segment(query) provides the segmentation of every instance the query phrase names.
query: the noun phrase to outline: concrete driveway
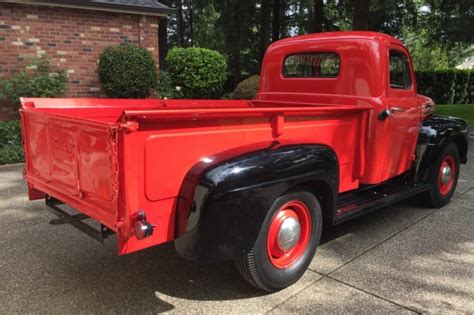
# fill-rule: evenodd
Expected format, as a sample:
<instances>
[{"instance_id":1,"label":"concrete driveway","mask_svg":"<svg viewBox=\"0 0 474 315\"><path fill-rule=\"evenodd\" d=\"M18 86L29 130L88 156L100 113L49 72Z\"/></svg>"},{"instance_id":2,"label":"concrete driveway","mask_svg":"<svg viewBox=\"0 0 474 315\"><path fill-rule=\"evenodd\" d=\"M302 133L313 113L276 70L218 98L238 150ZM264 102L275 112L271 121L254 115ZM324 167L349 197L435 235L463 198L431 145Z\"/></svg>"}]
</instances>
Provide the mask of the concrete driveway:
<instances>
[{"instance_id":1,"label":"concrete driveway","mask_svg":"<svg viewBox=\"0 0 474 315\"><path fill-rule=\"evenodd\" d=\"M470 149L470 164L463 166L456 196L449 205L441 209L428 209L411 202L396 205L339 226L325 229L321 245L313 262L303 278L290 288L274 294L263 294L241 279L232 262L199 266L180 258L175 252L172 245L168 244L123 257L116 256L114 239L108 240L103 246L69 226L52 226L47 223L54 218L45 209L42 201L27 202L25 183L21 180L22 165L0 166L0 313L155 313L160 312L213 313L312 313L437 312L474 313L474 150Z\"/></svg>"}]
</instances>

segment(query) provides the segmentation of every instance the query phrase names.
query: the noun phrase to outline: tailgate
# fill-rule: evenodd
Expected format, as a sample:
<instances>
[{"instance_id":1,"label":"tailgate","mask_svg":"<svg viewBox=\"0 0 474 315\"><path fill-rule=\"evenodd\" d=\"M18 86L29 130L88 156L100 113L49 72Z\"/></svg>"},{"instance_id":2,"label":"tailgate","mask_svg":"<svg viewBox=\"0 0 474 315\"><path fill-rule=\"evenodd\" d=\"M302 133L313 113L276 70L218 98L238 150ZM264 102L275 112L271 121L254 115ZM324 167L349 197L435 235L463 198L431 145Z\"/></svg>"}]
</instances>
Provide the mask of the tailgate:
<instances>
[{"instance_id":1,"label":"tailgate","mask_svg":"<svg viewBox=\"0 0 474 315\"><path fill-rule=\"evenodd\" d=\"M21 111L22 119L22 128L26 161L25 177L31 187L50 195L68 204L115 231L118 210L118 174L117 143L117 127L114 123L97 122L65 117L38 111L29 111Z\"/></svg>"}]
</instances>

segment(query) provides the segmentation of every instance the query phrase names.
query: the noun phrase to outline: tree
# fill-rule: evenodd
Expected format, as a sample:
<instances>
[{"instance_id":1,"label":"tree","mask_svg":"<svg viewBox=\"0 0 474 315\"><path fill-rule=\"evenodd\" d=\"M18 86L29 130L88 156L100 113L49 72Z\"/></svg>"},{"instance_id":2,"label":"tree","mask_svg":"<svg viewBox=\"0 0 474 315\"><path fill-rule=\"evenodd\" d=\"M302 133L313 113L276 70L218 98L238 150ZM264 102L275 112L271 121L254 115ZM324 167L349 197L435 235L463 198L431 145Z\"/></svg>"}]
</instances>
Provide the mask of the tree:
<instances>
[{"instance_id":1,"label":"tree","mask_svg":"<svg viewBox=\"0 0 474 315\"><path fill-rule=\"evenodd\" d=\"M449 45L462 42L468 44L472 44L474 37L474 4L472 0L425 0L420 3L423 7L422 16L423 21L430 32L428 35L430 40L442 42Z\"/></svg>"},{"instance_id":2,"label":"tree","mask_svg":"<svg viewBox=\"0 0 474 315\"><path fill-rule=\"evenodd\" d=\"M255 1L249 0L219 0L215 1L216 9L220 12L220 16L217 22L216 31L222 34L224 38L223 51L228 57L231 71L231 83L227 86L233 89L236 84L240 82L242 77L246 77L259 72L259 34L258 29L260 12L256 10L256 5Z\"/></svg>"},{"instance_id":3,"label":"tree","mask_svg":"<svg viewBox=\"0 0 474 315\"><path fill-rule=\"evenodd\" d=\"M158 35L159 45L158 50L159 48L159 65L160 69L165 70L166 68L166 57L168 53L171 39L169 35L169 29L173 26L171 22L175 19L175 15L170 15L172 16L168 16L160 18L159 23ZM174 0L161 0L162 3L168 6L173 6Z\"/></svg>"},{"instance_id":4,"label":"tree","mask_svg":"<svg viewBox=\"0 0 474 315\"><path fill-rule=\"evenodd\" d=\"M263 54L271 41L275 41L286 37L315 32L347 30L346 29L379 31L402 39L408 39L407 33L420 37L417 42L410 36L411 46L418 60L422 60L417 67L445 67L447 57L449 66L456 65L464 50L472 44L474 23L472 0L380 0L376 1L364 0L264 0L259 1L245 0L161 0L164 4L172 6L177 9L177 14L160 21L160 64L170 46L192 46L214 49L224 54L229 64L229 80L225 86L228 92L242 79L258 73ZM169 40L165 40L166 26Z\"/></svg>"},{"instance_id":5,"label":"tree","mask_svg":"<svg viewBox=\"0 0 474 315\"><path fill-rule=\"evenodd\" d=\"M193 46L194 44L194 11L193 0L188 0L189 4L189 10L188 8L189 16L188 22L189 26L189 31L190 45Z\"/></svg>"},{"instance_id":6,"label":"tree","mask_svg":"<svg viewBox=\"0 0 474 315\"><path fill-rule=\"evenodd\" d=\"M212 2L203 4L195 1L196 5L193 26L193 42L194 46L199 47L206 48L214 50L223 51L225 50L224 35L216 26L221 15L221 13L217 10Z\"/></svg>"},{"instance_id":7,"label":"tree","mask_svg":"<svg viewBox=\"0 0 474 315\"><path fill-rule=\"evenodd\" d=\"M282 38L295 35L306 34L312 32L313 27L312 23L313 17L312 18L313 6L313 0L290 0L288 1L283 1L282 4L281 27L281 36Z\"/></svg>"},{"instance_id":8,"label":"tree","mask_svg":"<svg viewBox=\"0 0 474 315\"><path fill-rule=\"evenodd\" d=\"M323 30L324 16L324 4L323 0L314 0L313 19L313 26L312 31L315 32L322 32Z\"/></svg>"},{"instance_id":9,"label":"tree","mask_svg":"<svg viewBox=\"0 0 474 315\"><path fill-rule=\"evenodd\" d=\"M166 57L169 50L168 37L168 18L166 17L162 17L159 21L158 37L159 41L159 68L165 70L166 68Z\"/></svg>"},{"instance_id":10,"label":"tree","mask_svg":"<svg viewBox=\"0 0 474 315\"><path fill-rule=\"evenodd\" d=\"M240 82L241 70L241 49L242 37L241 26L238 15L241 8L238 0L230 0L225 3L219 2L219 8L221 12L221 15L218 21L218 24L221 30L224 34L224 40L226 43L225 49L230 58L230 66L234 84Z\"/></svg>"},{"instance_id":11,"label":"tree","mask_svg":"<svg viewBox=\"0 0 474 315\"><path fill-rule=\"evenodd\" d=\"M443 69L448 68L448 55L441 45L427 45L427 29L420 29L417 33L406 28L403 35L404 42L409 51L412 58L414 67L416 71L424 70Z\"/></svg>"},{"instance_id":12,"label":"tree","mask_svg":"<svg viewBox=\"0 0 474 315\"><path fill-rule=\"evenodd\" d=\"M421 26L417 24L418 13L417 15L418 8L414 0L386 0L384 1L372 1L370 7L369 24L368 29L385 33L397 37L401 37L404 31L407 27L411 29L416 27L418 30Z\"/></svg>"},{"instance_id":13,"label":"tree","mask_svg":"<svg viewBox=\"0 0 474 315\"><path fill-rule=\"evenodd\" d=\"M280 39L280 29L281 9L281 0L273 0L273 6L272 27L272 41L276 41Z\"/></svg>"},{"instance_id":14,"label":"tree","mask_svg":"<svg viewBox=\"0 0 474 315\"><path fill-rule=\"evenodd\" d=\"M368 30L370 0L352 0L353 8L353 30Z\"/></svg>"},{"instance_id":15,"label":"tree","mask_svg":"<svg viewBox=\"0 0 474 315\"><path fill-rule=\"evenodd\" d=\"M270 43L271 20L271 13L272 15L271 6L271 0L261 0L261 6L260 11L261 9L260 26L260 32L259 55L259 61L261 62L265 53L266 49Z\"/></svg>"},{"instance_id":16,"label":"tree","mask_svg":"<svg viewBox=\"0 0 474 315\"><path fill-rule=\"evenodd\" d=\"M185 46L185 38L184 31L185 33L184 26L183 5L183 0L176 0L177 12L177 45L181 47Z\"/></svg>"}]
</instances>

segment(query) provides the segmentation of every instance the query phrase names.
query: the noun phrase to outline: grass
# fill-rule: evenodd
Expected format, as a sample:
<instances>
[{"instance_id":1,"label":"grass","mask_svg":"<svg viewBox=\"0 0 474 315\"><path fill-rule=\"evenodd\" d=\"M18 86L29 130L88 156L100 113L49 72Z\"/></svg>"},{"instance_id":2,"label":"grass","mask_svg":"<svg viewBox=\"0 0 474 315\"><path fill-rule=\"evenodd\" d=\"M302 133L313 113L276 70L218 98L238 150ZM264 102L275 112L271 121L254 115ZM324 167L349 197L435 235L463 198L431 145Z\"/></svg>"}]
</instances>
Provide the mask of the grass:
<instances>
[{"instance_id":1,"label":"grass","mask_svg":"<svg viewBox=\"0 0 474 315\"><path fill-rule=\"evenodd\" d=\"M454 104L452 105L436 105L436 114L447 116L452 116L461 118L465 120L468 124L473 125L474 125L474 104Z\"/></svg>"}]
</instances>

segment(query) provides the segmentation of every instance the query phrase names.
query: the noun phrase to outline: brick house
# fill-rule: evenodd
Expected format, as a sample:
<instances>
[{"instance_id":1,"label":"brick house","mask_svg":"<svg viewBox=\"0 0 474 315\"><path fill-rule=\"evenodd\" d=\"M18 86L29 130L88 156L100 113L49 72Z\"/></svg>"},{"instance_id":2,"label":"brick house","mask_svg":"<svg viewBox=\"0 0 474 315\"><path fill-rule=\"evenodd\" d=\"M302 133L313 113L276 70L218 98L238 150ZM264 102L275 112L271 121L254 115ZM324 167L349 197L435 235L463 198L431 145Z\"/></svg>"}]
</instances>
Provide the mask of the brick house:
<instances>
[{"instance_id":1,"label":"brick house","mask_svg":"<svg viewBox=\"0 0 474 315\"><path fill-rule=\"evenodd\" d=\"M98 58L105 47L115 45L135 44L146 48L151 51L158 65L158 24L159 18L174 12L172 9L154 0L89 0L85 1L71 0L49 0L39 1L17 0L0 0L0 79L8 78L15 68L18 57L34 57L46 54L51 58L51 64L67 71L69 80L66 96L71 97L89 97L100 96L100 89L96 70Z\"/></svg>"}]
</instances>

